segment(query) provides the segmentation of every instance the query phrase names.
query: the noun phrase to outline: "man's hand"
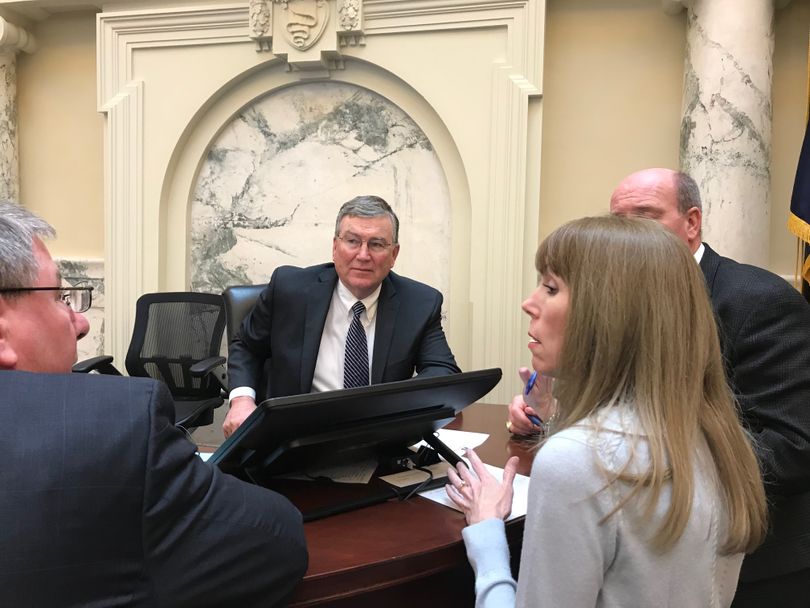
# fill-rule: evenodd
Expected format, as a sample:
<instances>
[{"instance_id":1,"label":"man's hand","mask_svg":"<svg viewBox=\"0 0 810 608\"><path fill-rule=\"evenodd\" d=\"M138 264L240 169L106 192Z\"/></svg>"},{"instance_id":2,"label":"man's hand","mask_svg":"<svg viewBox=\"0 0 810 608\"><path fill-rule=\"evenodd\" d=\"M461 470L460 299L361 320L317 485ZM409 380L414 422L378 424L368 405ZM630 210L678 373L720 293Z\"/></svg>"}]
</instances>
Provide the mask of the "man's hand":
<instances>
[{"instance_id":1,"label":"man's hand","mask_svg":"<svg viewBox=\"0 0 810 608\"><path fill-rule=\"evenodd\" d=\"M510 457L504 468L503 479L501 483L489 473L484 464L473 450L467 450L466 455L472 467L472 473L464 464L459 463L456 469L449 468L448 473L449 484L445 488L450 499L462 510L469 525L491 518L505 519L511 512L513 493L513 483L519 461L517 456Z\"/></svg>"},{"instance_id":2,"label":"man's hand","mask_svg":"<svg viewBox=\"0 0 810 608\"><path fill-rule=\"evenodd\" d=\"M230 401L228 414L223 424L223 431L226 439L232 434L256 408L256 404L254 399L248 396L240 396Z\"/></svg>"},{"instance_id":3,"label":"man's hand","mask_svg":"<svg viewBox=\"0 0 810 608\"><path fill-rule=\"evenodd\" d=\"M530 421L527 415L538 416L540 420L547 421L551 418L555 411L556 407L552 394L552 378L539 374L528 396L524 393L514 397L508 407L508 426L511 433L519 435L531 435L540 432L541 428ZM523 366L518 371L522 384L526 385L531 375L531 370Z\"/></svg>"}]
</instances>

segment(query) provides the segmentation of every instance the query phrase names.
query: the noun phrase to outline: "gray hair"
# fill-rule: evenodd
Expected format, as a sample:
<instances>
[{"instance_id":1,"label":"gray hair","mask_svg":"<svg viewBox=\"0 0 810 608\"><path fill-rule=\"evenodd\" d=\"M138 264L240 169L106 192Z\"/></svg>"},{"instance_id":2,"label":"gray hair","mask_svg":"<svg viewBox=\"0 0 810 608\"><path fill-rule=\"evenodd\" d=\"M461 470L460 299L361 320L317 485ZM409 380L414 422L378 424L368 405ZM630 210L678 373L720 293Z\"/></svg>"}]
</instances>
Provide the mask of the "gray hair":
<instances>
[{"instance_id":1,"label":"gray hair","mask_svg":"<svg viewBox=\"0 0 810 608\"><path fill-rule=\"evenodd\" d=\"M693 206L702 211L702 206L700 194L698 186L695 180L687 174L682 172L676 172L675 176L677 201L679 213L686 214Z\"/></svg>"},{"instance_id":2,"label":"gray hair","mask_svg":"<svg viewBox=\"0 0 810 608\"><path fill-rule=\"evenodd\" d=\"M44 220L17 204L7 201L0 200L0 288L25 287L31 286L36 280L39 269L33 250L33 241L34 237L44 238L55 237L54 228ZM6 294L7 297L15 294Z\"/></svg>"},{"instance_id":3,"label":"gray hair","mask_svg":"<svg viewBox=\"0 0 810 608\"><path fill-rule=\"evenodd\" d=\"M344 217L373 217L388 216L391 221L393 229L393 245L398 243L399 220L393 210L387 202L380 197L372 195L362 195L354 198L342 205L338 213L335 226L335 237L340 236L340 223Z\"/></svg>"}]
</instances>

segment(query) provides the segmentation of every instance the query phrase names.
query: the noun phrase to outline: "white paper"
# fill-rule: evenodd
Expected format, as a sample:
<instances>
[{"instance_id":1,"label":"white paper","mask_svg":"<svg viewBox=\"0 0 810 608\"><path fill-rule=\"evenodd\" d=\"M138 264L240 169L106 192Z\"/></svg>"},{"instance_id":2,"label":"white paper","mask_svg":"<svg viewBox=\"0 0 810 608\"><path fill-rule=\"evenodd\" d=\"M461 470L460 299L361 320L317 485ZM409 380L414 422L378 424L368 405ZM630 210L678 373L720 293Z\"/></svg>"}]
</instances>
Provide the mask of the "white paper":
<instances>
[{"instance_id":1,"label":"white paper","mask_svg":"<svg viewBox=\"0 0 810 608\"><path fill-rule=\"evenodd\" d=\"M472 449L484 443L490 436L485 433L469 432L447 429L439 429L435 434L443 443L460 457L463 457L466 448ZM428 445L424 440L413 447L417 448L423 445Z\"/></svg>"},{"instance_id":2,"label":"white paper","mask_svg":"<svg viewBox=\"0 0 810 608\"><path fill-rule=\"evenodd\" d=\"M410 470L383 476L378 478L390 484L400 488L412 486L426 481L430 476L425 470L417 469L410 469ZM443 461L423 468L432 472L432 480L443 478L447 476L447 471L450 465Z\"/></svg>"},{"instance_id":3,"label":"white paper","mask_svg":"<svg viewBox=\"0 0 810 608\"><path fill-rule=\"evenodd\" d=\"M526 515L527 509L529 478L528 476L517 474L514 479L513 487L514 493L511 513L507 521ZM433 501L460 511L460 510L447 495L446 488L443 486L420 493L420 495ZM502 480L503 476L503 469L486 464L485 465L488 471L498 480Z\"/></svg>"}]
</instances>

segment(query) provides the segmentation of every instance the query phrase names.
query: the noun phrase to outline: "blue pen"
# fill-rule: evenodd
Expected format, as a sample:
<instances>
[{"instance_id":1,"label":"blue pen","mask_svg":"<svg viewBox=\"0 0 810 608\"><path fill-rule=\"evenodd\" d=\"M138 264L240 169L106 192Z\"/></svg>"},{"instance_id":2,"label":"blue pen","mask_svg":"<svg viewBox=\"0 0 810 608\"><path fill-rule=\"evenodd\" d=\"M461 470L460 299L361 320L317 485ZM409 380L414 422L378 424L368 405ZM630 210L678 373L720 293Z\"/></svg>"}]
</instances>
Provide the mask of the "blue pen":
<instances>
[{"instance_id":1,"label":"blue pen","mask_svg":"<svg viewBox=\"0 0 810 608\"><path fill-rule=\"evenodd\" d=\"M524 394L529 395L537 379L538 375L537 371L535 369L532 373L526 385ZM527 417L534 425L543 427L542 421L535 415L530 414L526 414Z\"/></svg>"}]
</instances>

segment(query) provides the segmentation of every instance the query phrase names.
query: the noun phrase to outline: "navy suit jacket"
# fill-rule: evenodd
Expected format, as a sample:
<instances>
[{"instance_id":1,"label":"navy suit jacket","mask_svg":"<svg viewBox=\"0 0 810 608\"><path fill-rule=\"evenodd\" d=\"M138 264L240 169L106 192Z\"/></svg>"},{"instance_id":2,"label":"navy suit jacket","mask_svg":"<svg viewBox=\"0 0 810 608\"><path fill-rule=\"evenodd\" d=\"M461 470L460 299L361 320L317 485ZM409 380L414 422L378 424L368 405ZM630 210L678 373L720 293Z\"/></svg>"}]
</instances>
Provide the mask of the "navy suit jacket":
<instances>
[{"instance_id":1,"label":"navy suit jacket","mask_svg":"<svg viewBox=\"0 0 810 608\"><path fill-rule=\"evenodd\" d=\"M718 321L721 343L729 382L740 406L743 424L751 432L762 469L770 505L771 531L764 544L744 560L740 580L749 581L772 577L810 567L810 307L798 291L773 273L720 256L707 245L700 263Z\"/></svg>"},{"instance_id":2,"label":"navy suit jacket","mask_svg":"<svg viewBox=\"0 0 810 608\"><path fill-rule=\"evenodd\" d=\"M165 386L153 380L79 374L55 375L0 371L0 426L3 430L0 470L0 605L20 607L169 607L274 606L284 603L308 566L301 515L284 497L263 488L240 481L199 460L194 446L174 424L173 402Z\"/></svg>"},{"instance_id":3,"label":"navy suit jacket","mask_svg":"<svg viewBox=\"0 0 810 608\"><path fill-rule=\"evenodd\" d=\"M333 263L303 268L283 266L276 269L254 307L244 320L238 334L230 344L228 362L229 383L231 388L250 386L257 390L257 401L262 401L259 388L262 374L266 374L265 397L273 397L309 393L311 389L323 329L338 277ZM407 379L416 373L422 376L446 375L459 372L441 326L442 296L436 289L390 272L382 284L378 304L370 382L375 384Z\"/></svg>"}]
</instances>

